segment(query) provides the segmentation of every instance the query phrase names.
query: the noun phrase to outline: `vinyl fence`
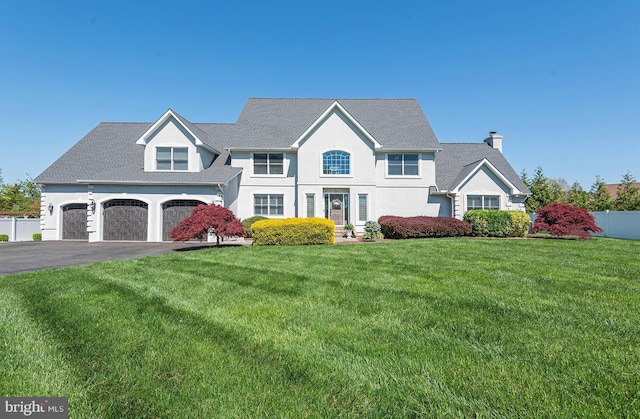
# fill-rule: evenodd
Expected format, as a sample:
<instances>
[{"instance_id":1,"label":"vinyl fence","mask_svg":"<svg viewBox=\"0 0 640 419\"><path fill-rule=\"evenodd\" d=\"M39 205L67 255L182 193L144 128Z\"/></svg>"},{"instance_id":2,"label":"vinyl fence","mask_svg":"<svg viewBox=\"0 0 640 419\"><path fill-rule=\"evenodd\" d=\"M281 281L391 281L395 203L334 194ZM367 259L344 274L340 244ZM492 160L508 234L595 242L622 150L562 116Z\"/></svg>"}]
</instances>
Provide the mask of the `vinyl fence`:
<instances>
[{"instance_id":1,"label":"vinyl fence","mask_svg":"<svg viewBox=\"0 0 640 419\"><path fill-rule=\"evenodd\" d=\"M601 233L593 233L594 236L640 240L640 211L607 211L603 212L591 212L595 219L597 225L605 231ZM530 214L532 222L535 221L536 214Z\"/></svg>"},{"instance_id":2,"label":"vinyl fence","mask_svg":"<svg viewBox=\"0 0 640 419\"><path fill-rule=\"evenodd\" d=\"M31 241L34 233L41 233L40 223L40 219L34 218L13 218L0 218L0 234L7 234L10 242L21 241Z\"/></svg>"}]
</instances>

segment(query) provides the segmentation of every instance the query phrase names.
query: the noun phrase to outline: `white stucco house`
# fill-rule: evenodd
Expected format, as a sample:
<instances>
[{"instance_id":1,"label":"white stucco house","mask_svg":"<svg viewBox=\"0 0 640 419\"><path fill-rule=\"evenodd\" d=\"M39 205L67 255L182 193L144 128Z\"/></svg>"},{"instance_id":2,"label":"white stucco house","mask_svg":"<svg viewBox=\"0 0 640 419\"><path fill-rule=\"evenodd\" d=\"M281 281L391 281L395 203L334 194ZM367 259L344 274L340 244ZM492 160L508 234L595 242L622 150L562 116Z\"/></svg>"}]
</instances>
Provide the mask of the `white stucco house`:
<instances>
[{"instance_id":1,"label":"white stucco house","mask_svg":"<svg viewBox=\"0 0 640 419\"><path fill-rule=\"evenodd\" d=\"M257 215L271 217L326 217L341 225L350 222L361 232L367 220L374 220L383 215L413 216L417 215L462 217L467 210L477 208L524 210L524 201L530 192L502 154L502 136L493 132L481 143L439 143L416 99L287 99L249 98L235 123L192 123L172 110L166 111L157 121L148 123L101 123L34 180L42 186L41 225L44 240L130 240L155 242L169 240L168 232L199 203L217 203L229 208L241 219Z\"/></svg>"}]
</instances>

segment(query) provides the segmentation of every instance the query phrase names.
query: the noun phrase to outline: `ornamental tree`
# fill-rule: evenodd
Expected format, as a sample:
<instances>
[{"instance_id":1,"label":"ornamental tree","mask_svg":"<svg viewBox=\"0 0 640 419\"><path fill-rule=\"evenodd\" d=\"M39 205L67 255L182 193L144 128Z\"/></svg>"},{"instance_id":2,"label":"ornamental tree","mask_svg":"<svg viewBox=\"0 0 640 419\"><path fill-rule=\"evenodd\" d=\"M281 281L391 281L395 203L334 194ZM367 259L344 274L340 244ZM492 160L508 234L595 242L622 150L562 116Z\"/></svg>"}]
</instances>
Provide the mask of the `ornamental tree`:
<instances>
[{"instance_id":1,"label":"ornamental tree","mask_svg":"<svg viewBox=\"0 0 640 419\"><path fill-rule=\"evenodd\" d=\"M568 204L553 203L546 206L539 208L537 212L537 217L532 228L532 232L549 232L554 236L559 237L569 235L577 235L579 239L587 239L591 238L590 232L602 232L603 230L596 225L594 217L585 209L576 207Z\"/></svg>"},{"instance_id":2,"label":"ornamental tree","mask_svg":"<svg viewBox=\"0 0 640 419\"><path fill-rule=\"evenodd\" d=\"M197 238L205 238L207 234L211 233L216 235L216 246L220 247L220 237L242 237L244 234L244 229L241 223L235 216L232 211L219 205L213 204L201 204L194 208L189 216L182 221L170 231L170 237L175 241L186 241Z\"/></svg>"}]
</instances>

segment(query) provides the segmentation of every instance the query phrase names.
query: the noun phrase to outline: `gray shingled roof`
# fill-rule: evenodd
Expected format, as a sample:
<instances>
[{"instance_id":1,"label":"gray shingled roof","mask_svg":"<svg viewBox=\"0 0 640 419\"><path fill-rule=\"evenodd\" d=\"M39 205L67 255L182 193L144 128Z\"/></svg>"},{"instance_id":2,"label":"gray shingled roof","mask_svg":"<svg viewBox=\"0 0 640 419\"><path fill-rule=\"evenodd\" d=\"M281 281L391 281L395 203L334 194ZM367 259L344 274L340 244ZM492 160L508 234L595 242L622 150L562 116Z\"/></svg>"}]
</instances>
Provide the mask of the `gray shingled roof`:
<instances>
[{"instance_id":1,"label":"gray shingled roof","mask_svg":"<svg viewBox=\"0 0 640 419\"><path fill-rule=\"evenodd\" d=\"M451 190L457 187L464 178L485 158L505 177L517 188L523 193L531 193L501 152L485 143L440 143L442 150L435 156L436 176L436 183L439 190Z\"/></svg>"},{"instance_id":2,"label":"gray shingled roof","mask_svg":"<svg viewBox=\"0 0 640 419\"><path fill-rule=\"evenodd\" d=\"M235 168L225 164L229 153L224 150L209 168L197 173L181 172L144 172L144 147L136 144L137 139L154 124L152 123L101 123L83 138L35 179L36 182L45 184L60 183L75 183L79 180L102 182L111 181L116 182L180 184L197 183L223 183L240 173L241 169ZM207 131L212 132L216 131L215 124L206 124ZM215 149L222 149L212 144Z\"/></svg>"},{"instance_id":3,"label":"gray shingled roof","mask_svg":"<svg viewBox=\"0 0 640 419\"><path fill-rule=\"evenodd\" d=\"M193 123L176 114L180 121L210 147L221 153L210 167L198 173L180 172L144 172L144 147L135 143L154 123L101 123L35 179L37 183L75 183L79 181L179 184L200 183L224 183L240 173L241 169L231 167L228 163L229 152L225 149L287 149L336 101L371 135L383 146L382 150L441 150L436 156L436 179L439 190L453 189L480 160L486 158L521 191L529 192L502 154L484 143L476 144L440 144L416 99L283 99L249 98L235 124Z\"/></svg>"},{"instance_id":4,"label":"gray shingled roof","mask_svg":"<svg viewBox=\"0 0 640 419\"><path fill-rule=\"evenodd\" d=\"M336 101L375 139L382 145L383 149L402 150L426 150L439 149L439 143L417 100L412 99L328 99L287 98L249 98L236 124L241 128L231 148L288 148Z\"/></svg>"}]
</instances>

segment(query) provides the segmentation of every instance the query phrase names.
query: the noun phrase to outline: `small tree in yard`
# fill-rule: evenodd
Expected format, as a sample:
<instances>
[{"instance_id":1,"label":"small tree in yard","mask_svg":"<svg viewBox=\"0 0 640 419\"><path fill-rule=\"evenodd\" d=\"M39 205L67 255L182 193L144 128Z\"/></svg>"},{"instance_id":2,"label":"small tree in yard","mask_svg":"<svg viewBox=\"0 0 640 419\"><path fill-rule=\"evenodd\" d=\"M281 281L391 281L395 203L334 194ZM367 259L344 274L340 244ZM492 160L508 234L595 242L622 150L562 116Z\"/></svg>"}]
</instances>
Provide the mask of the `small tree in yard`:
<instances>
[{"instance_id":1,"label":"small tree in yard","mask_svg":"<svg viewBox=\"0 0 640 419\"><path fill-rule=\"evenodd\" d=\"M196 207L192 210L191 214L170 231L170 237L175 241L187 241L191 239L206 237L208 233L216 234L217 246L220 246L220 237L242 237L244 234L244 229L241 223L235 216L232 211L219 205L212 204L208 205L202 204Z\"/></svg>"},{"instance_id":2,"label":"small tree in yard","mask_svg":"<svg viewBox=\"0 0 640 419\"><path fill-rule=\"evenodd\" d=\"M537 216L532 229L533 233L540 232L549 232L554 236L558 237L570 235L576 235L581 239L589 239L591 236L590 232L602 232L603 230L596 225L594 217L585 209L572 206L568 204L553 203L538 209Z\"/></svg>"}]
</instances>

